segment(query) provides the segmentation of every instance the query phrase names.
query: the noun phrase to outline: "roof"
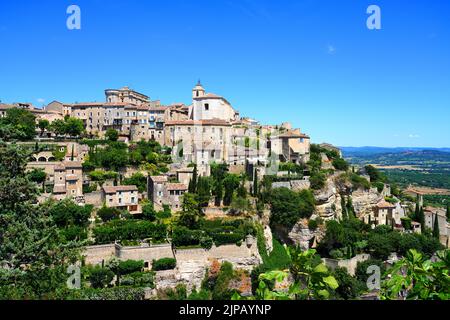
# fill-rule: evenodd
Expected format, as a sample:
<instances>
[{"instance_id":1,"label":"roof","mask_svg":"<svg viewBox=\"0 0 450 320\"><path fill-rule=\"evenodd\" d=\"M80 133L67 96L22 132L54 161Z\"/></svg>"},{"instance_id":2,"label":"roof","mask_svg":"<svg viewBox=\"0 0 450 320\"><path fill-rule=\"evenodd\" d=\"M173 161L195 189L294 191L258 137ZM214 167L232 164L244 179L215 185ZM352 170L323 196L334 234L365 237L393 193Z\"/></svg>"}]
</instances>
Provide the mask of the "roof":
<instances>
[{"instance_id":1,"label":"roof","mask_svg":"<svg viewBox=\"0 0 450 320\"><path fill-rule=\"evenodd\" d=\"M396 206L384 200L383 200L379 202L378 201L377 206L379 208L395 208Z\"/></svg>"},{"instance_id":2,"label":"roof","mask_svg":"<svg viewBox=\"0 0 450 320\"><path fill-rule=\"evenodd\" d=\"M189 189L188 188L185 184L181 183L168 183L166 186L167 190L177 190L181 191Z\"/></svg>"},{"instance_id":3,"label":"roof","mask_svg":"<svg viewBox=\"0 0 450 320\"><path fill-rule=\"evenodd\" d=\"M283 138L295 139L304 138L308 139L311 138L307 135L301 133L299 134L291 132L287 132L274 137Z\"/></svg>"},{"instance_id":4,"label":"roof","mask_svg":"<svg viewBox=\"0 0 450 320\"><path fill-rule=\"evenodd\" d=\"M64 161L63 164L67 170L67 168L82 168L82 163L78 161Z\"/></svg>"},{"instance_id":5,"label":"roof","mask_svg":"<svg viewBox=\"0 0 450 320\"><path fill-rule=\"evenodd\" d=\"M167 176L151 176L150 179L154 182L160 183L167 182L168 180Z\"/></svg>"},{"instance_id":6,"label":"roof","mask_svg":"<svg viewBox=\"0 0 450 320\"><path fill-rule=\"evenodd\" d=\"M119 192L125 192L138 191L138 190L137 186L133 185L124 185L120 186L107 186L103 187L104 192L107 194L111 194Z\"/></svg>"}]
</instances>

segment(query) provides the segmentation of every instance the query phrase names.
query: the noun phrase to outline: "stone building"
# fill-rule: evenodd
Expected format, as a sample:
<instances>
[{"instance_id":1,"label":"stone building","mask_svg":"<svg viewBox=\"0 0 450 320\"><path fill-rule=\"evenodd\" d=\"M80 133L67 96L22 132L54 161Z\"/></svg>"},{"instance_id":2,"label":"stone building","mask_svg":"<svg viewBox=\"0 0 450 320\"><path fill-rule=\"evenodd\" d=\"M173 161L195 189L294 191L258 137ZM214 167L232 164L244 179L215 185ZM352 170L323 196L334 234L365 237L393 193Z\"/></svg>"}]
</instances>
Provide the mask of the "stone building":
<instances>
[{"instance_id":1,"label":"stone building","mask_svg":"<svg viewBox=\"0 0 450 320\"><path fill-rule=\"evenodd\" d=\"M102 189L102 199L106 207L115 208L122 210L126 210L132 214L142 214L142 209L139 203L139 194L137 186L104 186Z\"/></svg>"},{"instance_id":2,"label":"stone building","mask_svg":"<svg viewBox=\"0 0 450 320\"><path fill-rule=\"evenodd\" d=\"M53 192L55 199L60 200L69 197L82 202L81 198L83 197L83 183L82 166L81 162L73 161L65 161L54 166L54 187Z\"/></svg>"},{"instance_id":3,"label":"stone building","mask_svg":"<svg viewBox=\"0 0 450 320\"><path fill-rule=\"evenodd\" d=\"M152 176L148 178L148 198L156 205L160 207L164 205L169 205L172 211L180 211L182 206L182 197L188 190L187 184L181 183L169 183L167 176Z\"/></svg>"},{"instance_id":4,"label":"stone building","mask_svg":"<svg viewBox=\"0 0 450 320\"><path fill-rule=\"evenodd\" d=\"M138 105L148 104L150 101L149 97L143 94L133 90L126 86L120 89L109 89L105 90L106 101L109 103L124 103Z\"/></svg>"},{"instance_id":5,"label":"stone building","mask_svg":"<svg viewBox=\"0 0 450 320\"><path fill-rule=\"evenodd\" d=\"M395 212L396 206L384 200L378 202L373 211L368 218L370 220L365 222L371 224L374 226L383 225L387 225L392 226L390 225L395 224Z\"/></svg>"}]
</instances>

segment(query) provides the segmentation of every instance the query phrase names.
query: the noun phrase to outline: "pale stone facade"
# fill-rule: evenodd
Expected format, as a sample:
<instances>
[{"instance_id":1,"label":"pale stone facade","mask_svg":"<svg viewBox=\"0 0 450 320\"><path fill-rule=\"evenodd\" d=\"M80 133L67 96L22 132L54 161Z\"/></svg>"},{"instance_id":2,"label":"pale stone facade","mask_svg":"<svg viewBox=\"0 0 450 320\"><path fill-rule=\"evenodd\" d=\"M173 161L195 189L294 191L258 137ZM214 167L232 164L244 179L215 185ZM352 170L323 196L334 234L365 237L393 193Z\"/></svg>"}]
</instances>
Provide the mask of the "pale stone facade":
<instances>
[{"instance_id":1,"label":"pale stone facade","mask_svg":"<svg viewBox=\"0 0 450 320\"><path fill-rule=\"evenodd\" d=\"M139 196L138 188L135 186L104 186L102 190L103 192L103 201L106 207L111 207L116 208L120 210L126 210L133 214L138 214L142 213L142 207L138 204Z\"/></svg>"},{"instance_id":2,"label":"pale stone facade","mask_svg":"<svg viewBox=\"0 0 450 320\"><path fill-rule=\"evenodd\" d=\"M64 198L69 197L76 199L83 196L83 189L82 166L81 162L73 161L65 161L54 166L54 186L53 193L55 198L59 200Z\"/></svg>"},{"instance_id":3,"label":"pale stone facade","mask_svg":"<svg viewBox=\"0 0 450 320\"><path fill-rule=\"evenodd\" d=\"M182 197L188 190L187 184L181 183L169 183L167 176L152 176L148 178L148 197L152 202L160 207L164 205L169 205L171 209L176 212L181 210L182 204Z\"/></svg>"}]
</instances>

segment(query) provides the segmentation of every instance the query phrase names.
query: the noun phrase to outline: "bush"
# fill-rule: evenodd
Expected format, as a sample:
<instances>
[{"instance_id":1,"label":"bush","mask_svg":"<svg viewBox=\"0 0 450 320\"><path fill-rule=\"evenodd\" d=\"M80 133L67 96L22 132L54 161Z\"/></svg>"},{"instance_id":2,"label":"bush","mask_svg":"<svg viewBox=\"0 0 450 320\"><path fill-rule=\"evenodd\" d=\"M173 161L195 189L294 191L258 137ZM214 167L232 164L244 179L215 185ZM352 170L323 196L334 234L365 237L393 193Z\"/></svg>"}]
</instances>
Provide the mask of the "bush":
<instances>
[{"instance_id":1,"label":"bush","mask_svg":"<svg viewBox=\"0 0 450 320\"><path fill-rule=\"evenodd\" d=\"M119 210L115 208L110 208L105 206L98 210L97 215L101 218L103 222L108 222L112 220L118 219L120 216L120 212Z\"/></svg>"},{"instance_id":2,"label":"bush","mask_svg":"<svg viewBox=\"0 0 450 320\"><path fill-rule=\"evenodd\" d=\"M349 167L349 164L343 159L341 158L337 158L332 161L332 163L333 165L336 170L347 171Z\"/></svg>"},{"instance_id":3,"label":"bush","mask_svg":"<svg viewBox=\"0 0 450 320\"><path fill-rule=\"evenodd\" d=\"M270 202L272 206L271 224L278 224L290 228L295 225L300 218L309 218L315 210L315 200L311 190L303 190L298 193L285 188L278 188L272 191Z\"/></svg>"},{"instance_id":4,"label":"bush","mask_svg":"<svg viewBox=\"0 0 450 320\"><path fill-rule=\"evenodd\" d=\"M123 276L120 280L120 284L121 286L142 287L149 288L153 288L155 287L154 280L154 273L152 272L136 272Z\"/></svg>"},{"instance_id":5,"label":"bush","mask_svg":"<svg viewBox=\"0 0 450 320\"><path fill-rule=\"evenodd\" d=\"M242 241L242 240L245 236L244 234L240 233L215 233L211 235L216 246L219 246L229 244L237 244Z\"/></svg>"},{"instance_id":6,"label":"bush","mask_svg":"<svg viewBox=\"0 0 450 320\"><path fill-rule=\"evenodd\" d=\"M212 248L213 244L213 239L211 237L207 236L206 237L202 237L200 240L200 246L203 248L208 250Z\"/></svg>"},{"instance_id":7,"label":"bush","mask_svg":"<svg viewBox=\"0 0 450 320\"><path fill-rule=\"evenodd\" d=\"M78 241L85 240L89 237L88 236L86 228L79 226L70 226L66 228L61 230L61 235L63 236L64 240L68 242L73 241Z\"/></svg>"},{"instance_id":8,"label":"bush","mask_svg":"<svg viewBox=\"0 0 450 320\"><path fill-rule=\"evenodd\" d=\"M144 266L144 261L142 260L127 260L125 261L120 261L117 267L117 270L118 274L123 275L131 274L136 272L140 272L143 270Z\"/></svg>"},{"instance_id":9,"label":"bush","mask_svg":"<svg viewBox=\"0 0 450 320\"><path fill-rule=\"evenodd\" d=\"M155 221L156 219L156 212L155 212L153 204L147 204L142 207L143 212L143 217L146 219L150 221Z\"/></svg>"},{"instance_id":10,"label":"bush","mask_svg":"<svg viewBox=\"0 0 450 320\"><path fill-rule=\"evenodd\" d=\"M322 189L325 185L326 179L326 175L323 173L319 171L316 171L312 173L310 177L310 184L312 189L314 190L318 190Z\"/></svg>"},{"instance_id":11,"label":"bush","mask_svg":"<svg viewBox=\"0 0 450 320\"><path fill-rule=\"evenodd\" d=\"M308 228L313 231L317 229L318 228L318 224L317 220L309 220L308 223Z\"/></svg>"},{"instance_id":12,"label":"bush","mask_svg":"<svg viewBox=\"0 0 450 320\"><path fill-rule=\"evenodd\" d=\"M172 242L176 247L187 246L193 246L198 245L200 244L200 240L203 234L203 232L199 230L191 230L185 227L179 227L181 226L174 228L172 235Z\"/></svg>"},{"instance_id":13,"label":"bush","mask_svg":"<svg viewBox=\"0 0 450 320\"><path fill-rule=\"evenodd\" d=\"M153 261L152 266L153 271L157 271L168 270L174 269L176 266L176 260L173 258L161 258L163 259L155 260Z\"/></svg>"},{"instance_id":14,"label":"bush","mask_svg":"<svg viewBox=\"0 0 450 320\"><path fill-rule=\"evenodd\" d=\"M92 267L89 271L89 280L92 287L96 289L101 288L103 288L110 285L113 279L114 275L114 274L111 270L106 268L102 268L101 266L94 266L96 267Z\"/></svg>"}]
</instances>

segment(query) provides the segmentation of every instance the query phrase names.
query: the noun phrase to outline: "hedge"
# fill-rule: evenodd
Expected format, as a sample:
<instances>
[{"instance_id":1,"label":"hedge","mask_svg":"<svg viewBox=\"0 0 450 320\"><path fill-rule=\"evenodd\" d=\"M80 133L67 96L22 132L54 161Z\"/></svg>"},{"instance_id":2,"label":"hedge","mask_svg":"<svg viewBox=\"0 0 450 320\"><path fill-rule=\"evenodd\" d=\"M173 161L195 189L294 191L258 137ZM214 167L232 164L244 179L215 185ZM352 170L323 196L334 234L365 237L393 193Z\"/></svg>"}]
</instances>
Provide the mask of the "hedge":
<instances>
[{"instance_id":1,"label":"hedge","mask_svg":"<svg viewBox=\"0 0 450 320\"><path fill-rule=\"evenodd\" d=\"M149 238L159 241L164 240L166 236L167 227L162 224L155 224L148 221L113 220L103 225L94 228L93 233L97 244L106 244L122 240L141 240Z\"/></svg>"},{"instance_id":2,"label":"hedge","mask_svg":"<svg viewBox=\"0 0 450 320\"><path fill-rule=\"evenodd\" d=\"M131 274L136 272L140 272L143 270L144 266L144 261L142 260L137 260L139 261L133 260L128 260L124 261L120 261L117 267L117 270L120 275L124 275Z\"/></svg>"},{"instance_id":3,"label":"hedge","mask_svg":"<svg viewBox=\"0 0 450 320\"><path fill-rule=\"evenodd\" d=\"M173 258L161 258L163 259L155 260L153 261L152 266L153 271L157 271L168 270L174 269L176 266L176 260Z\"/></svg>"},{"instance_id":4,"label":"hedge","mask_svg":"<svg viewBox=\"0 0 450 320\"><path fill-rule=\"evenodd\" d=\"M242 233L215 233L211 235L216 246L219 246L227 244L240 244L245 237L246 236Z\"/></svg>"}]
</instances>

